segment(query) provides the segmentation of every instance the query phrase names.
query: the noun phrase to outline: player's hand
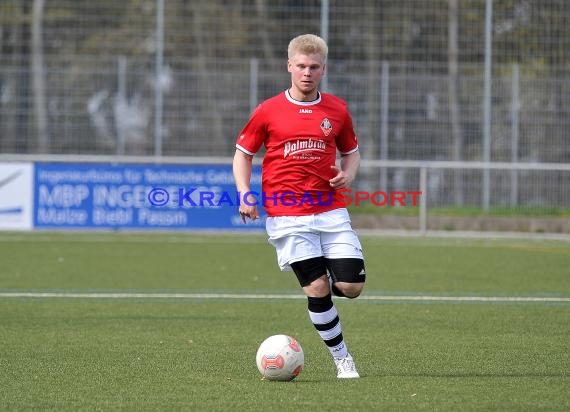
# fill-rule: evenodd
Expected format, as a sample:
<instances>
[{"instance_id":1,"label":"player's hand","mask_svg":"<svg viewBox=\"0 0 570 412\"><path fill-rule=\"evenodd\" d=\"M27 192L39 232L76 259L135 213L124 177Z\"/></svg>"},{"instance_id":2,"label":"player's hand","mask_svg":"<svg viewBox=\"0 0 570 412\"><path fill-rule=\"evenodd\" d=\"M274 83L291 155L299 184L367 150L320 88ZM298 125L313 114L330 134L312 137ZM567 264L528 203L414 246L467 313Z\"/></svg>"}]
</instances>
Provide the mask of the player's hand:
<instances>
[{"instance_id":1,"label":"player's hand","mask_svg":"<svg viewBox=\"0 0 570 412\"><path fill-rule=\"evenodd\" d=\"M246 219L249 217L250 220L253 221L259 218L259 214L258 207L256 206L240 205L239 209L239 213L243 223L246 224Z\"/></svg>"},{"instance_id":2,"label":"player's hand","mask_svg":"<svg viewBox=\"0 0 570 412\"><path fill-rule=\"evenodd\" d=\"M354 178L339 168L338 166L332 164L331 168L335 171L336 175L331 179L329 181L330 186L334 189L337 190L344 188L349 188Z\"/></svg>"}]
</instances>

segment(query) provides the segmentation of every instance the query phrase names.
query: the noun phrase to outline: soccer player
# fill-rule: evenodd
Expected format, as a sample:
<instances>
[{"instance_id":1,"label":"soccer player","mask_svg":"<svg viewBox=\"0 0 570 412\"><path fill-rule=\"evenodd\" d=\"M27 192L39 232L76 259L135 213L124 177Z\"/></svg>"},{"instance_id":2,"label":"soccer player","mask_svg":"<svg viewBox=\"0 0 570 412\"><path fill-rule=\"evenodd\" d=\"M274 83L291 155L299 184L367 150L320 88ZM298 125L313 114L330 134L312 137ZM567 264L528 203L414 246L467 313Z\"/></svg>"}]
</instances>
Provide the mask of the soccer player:
<instances>
[{"instance_id":1,"label":"soccer player","mask_svg":"<svg viewBox=\"0 0 570 412\"><path fill-rule=\"evenodd\" d=\"M291 76L291 87L259 105L237 137L236 150L233 162L233 171L237 189L243 198L238 209L243 222L259 218L258 206L262 205L267 213L266 229L270 242L276 249L278 263L282 271L294 271L308 300L309 317L336 363L338 378L359 378L354 361L345 343L337 310L331 296L331 291L337 296L356 298L362 291L365 281L365 269L362 248L358 238L351 226L350 218L339 190L350 186L355 177L360 161L357 139L346 103L339 98L317 90L326 66L328 47L324 40L316 35L306 34L293 38L289 44L287 68ZM249 192L252 168L252 159L263 144L266 150L262 164L262 193L259 199ZM340 165L336 165L337 150L340 154Z\"/></svg>"}]
</instances>

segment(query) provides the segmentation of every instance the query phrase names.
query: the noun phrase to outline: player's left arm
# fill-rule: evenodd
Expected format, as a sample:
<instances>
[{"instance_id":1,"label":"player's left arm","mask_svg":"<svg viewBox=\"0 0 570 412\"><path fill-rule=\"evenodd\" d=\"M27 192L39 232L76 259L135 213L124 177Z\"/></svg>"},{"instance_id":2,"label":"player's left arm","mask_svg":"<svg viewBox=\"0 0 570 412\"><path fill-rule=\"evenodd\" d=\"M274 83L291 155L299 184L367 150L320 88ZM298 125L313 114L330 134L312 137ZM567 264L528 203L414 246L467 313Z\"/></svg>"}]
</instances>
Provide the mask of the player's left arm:
<instances>
[{"instance_id":1,"label":"player's left arm","mask_svg":"<svg viewBox=\"0 0 570 412\"><path fill-rule=\"evenodd\" d=\"M336 174L329 182L331 187L336 190L344 188L349 188L356 176L360 163L360 154L358 150L342 156L340 162L340 168L334 164L330 167L335 170Z\"/></svg>"}]
</instances>

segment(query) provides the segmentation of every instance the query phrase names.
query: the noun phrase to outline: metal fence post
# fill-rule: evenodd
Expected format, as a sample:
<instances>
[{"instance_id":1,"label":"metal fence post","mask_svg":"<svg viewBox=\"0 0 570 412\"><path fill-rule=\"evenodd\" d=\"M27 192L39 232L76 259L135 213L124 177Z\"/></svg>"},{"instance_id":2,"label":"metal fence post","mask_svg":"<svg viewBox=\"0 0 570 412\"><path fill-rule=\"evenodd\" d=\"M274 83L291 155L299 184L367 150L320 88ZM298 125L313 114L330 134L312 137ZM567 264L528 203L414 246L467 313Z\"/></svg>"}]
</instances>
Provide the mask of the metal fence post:
<instances>
[{"instance_id":1,"label":"metal fence post","mask_svg":"<svg viewBox=\"0 0 570 412\"><path fill-rule=\"evenodd\" d=\"M420 189L421 193L420 198L419 224L421 234L424 235L427 233L427 167L420 167Z\"/></svg>"},{"instance_id":2,"label":"metal fence post","mask_svg":"<svg viewBox=\"0 0 570 412\"><path fill-rule=\"evenodd\" d=\"M156 20L156 41L155 68L155 115L154 146L154 153L157 157L162 155L162 134L163 99L162 82L163 61L164 47L164 0L157 0L156 7L157 7Z\"/></svg>"},{"instance_id":3,"label":"metal fence post","mask_svg":"<svg viewBox=\"0 0 570 412\"><path fill-rule=\"evenodd\" d=\"M328 44L329 24L329 0L322 0L321 3L321 36ZM324 91L328 91L328 69L322 79L320 85L320 89Z\"/></svg>"},{"instance_id":4,"label":"metal fence post","mask_svg":"<svg viewBox=\"0 0 570 412\"><path fill-rule=\"evenodd\" d=\"M486 0L485 40L484 86L483 119L483 161L488 164L491 159L491 122L492 116L491 109L492 63L492 24L493 0ZM483 209L488 212L490 204L490 169L486 167L483 171Z\"/></svg>"},{"instance_id":5,"label":"metal fence post","mask_svg":"<svg viewBox=\"0 0 570 412\"><path fill-rule=\"evenodd\" d=\"M518 162L519 131L519 113L520 109L519 88L519 64L513 64L512 87L511 119L511 160L514 164ZM511 190L510 205L514 207L518 202L518 170L511 170Z\"/></svg>"},{"instance_id":6,"label":"metal fence post","mask_svg":"<svg viewBox=\"0 0 570 412\"><path fill-rule=\"evenodd\" d=\"M379 158L382 160L388 160L389 116L389 87L390 77L389 73L390 69L388 61L382 61L381 88L381 115L380 138L380 149ZM380 189L386 193L388 189L388 169L381 169L380 178Z\"/></svg>"},{"instance_id":7,"label":"metal fence post","mask_svg":"<svg viewBox=\"0 0 570 412\"><path fill-rule=\"evenodd\" d=\"M127 88L126 84L127 58L124 56L119 56L117 67L117 95L115 101L115 123L117 135L116 155L125 155L126 142L124 122L121 111L127 101Z\"/></svg>"},{"instance_id":8,"label":"metal fence post","mask_svg":"<svg viewBox=\"0 0 570 412\"><path fill-rule=\"evenodd\" d=\"M257 58L250 58L250 81L249 96L249 100L250 114L254 111L257 105L258 101L258 88L259 66L259 62Z\"/></svg>"}]
</instances>

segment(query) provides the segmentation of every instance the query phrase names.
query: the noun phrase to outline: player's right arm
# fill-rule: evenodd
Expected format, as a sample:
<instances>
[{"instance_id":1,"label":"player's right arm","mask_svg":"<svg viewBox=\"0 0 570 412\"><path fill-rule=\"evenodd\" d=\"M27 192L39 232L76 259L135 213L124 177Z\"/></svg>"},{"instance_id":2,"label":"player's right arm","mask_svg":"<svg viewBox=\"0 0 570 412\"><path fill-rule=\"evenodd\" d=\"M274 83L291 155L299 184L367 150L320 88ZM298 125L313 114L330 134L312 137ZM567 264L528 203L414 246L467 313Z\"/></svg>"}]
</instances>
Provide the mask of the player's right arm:
<instances>
[{"instance_id":1,"label":"player's right arm","mask_svg":"<svg viewBox=\"0 0 570 412\"><path fill-rule=\"evenodd\" d=\"M258 200L251 194L247 195L251 191L250 184L252 172L252 166L253 156L246 153L236 148L236 150L233 161L233 171L236 188L239 194L240 198L239 212L243 223L246 223L246 218L248 217L253 221L260 217L257 204Z\"/></svg>"}]
</instances>

